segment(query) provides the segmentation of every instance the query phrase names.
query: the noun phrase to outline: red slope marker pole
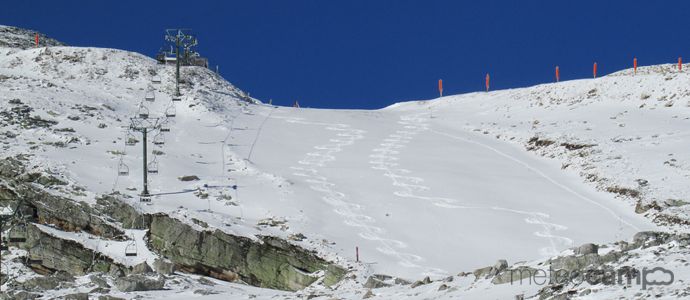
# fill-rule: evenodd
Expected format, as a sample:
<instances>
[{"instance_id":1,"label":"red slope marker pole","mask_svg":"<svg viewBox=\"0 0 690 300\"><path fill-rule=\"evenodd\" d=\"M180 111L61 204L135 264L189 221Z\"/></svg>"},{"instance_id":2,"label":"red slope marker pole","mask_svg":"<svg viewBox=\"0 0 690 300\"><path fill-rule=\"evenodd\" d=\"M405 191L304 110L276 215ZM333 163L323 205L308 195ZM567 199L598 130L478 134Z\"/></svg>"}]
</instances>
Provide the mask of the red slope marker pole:
<instances>
[{"instance_id":1,"label":"red slope marker pole","mask_svg":"<svg viewBox=\"0 0 690 300\"><path fill-rule=\"evenodd\" d=\"M556 82L559 82L560 78L559 66L556 66L555 69Z\"/></svg>"},{"instance_id":2,"label":"red slope marker pole","mask_svg":"<svg viewBox=\"0 0 690 300\"><path fill-rule=\"evenodd\" d=\"M681 71L682 71L682 57L678 57L678 70Z\"/></svg>"},{"instance_id":3,"label":"red slope marker pole","mask_svg":"<svg viewBox=\"0 0 690 300\"><path fill-rule=\"evenodd\" d=\"M441 98L443 95L443 88L442 81L440 78L438 81L438 87L440 95Z\"/></svg>"},{"instance_id":4,"label":"red slope marker pole","mask_svg":"<svg viewBox=\"0 0 690 300\"><path fill-rule=\"evenodd\" d=\"M38 33L35 33L35 46L38 47L39 47L39 37Z\"/></svg>"},{"instance_id":5,"label":"red slope marker pole","mask_svg":"<svg viewBox=\"0 0 690 300\"><path fill-rule=\"evenodd\" d=\"M487 72L485 79L485 83L487 93L488 92L490 88L490 76Z\"/></svg>"},{"instance_id":6,"label":"red slope marker pole","mask_svg":"<svg viewBox=\"0 0 690 300\"><path fill-rule=\"evenodd\" d=\"M597 74L597 64L598 63L594 62L593 67L593 78L596 78Z\"/></svg>"},{"instance_id":7,"label":"red slope marker pole","mask_svg":"<svg viewBox=\"0 0 690 300\"><path fill-rule=\"evenodd\" d=\"M634 58L633 63L634 70L634 74L636 74L637 66L638 65L637 58Z\"/></svg>"}]
</instances>

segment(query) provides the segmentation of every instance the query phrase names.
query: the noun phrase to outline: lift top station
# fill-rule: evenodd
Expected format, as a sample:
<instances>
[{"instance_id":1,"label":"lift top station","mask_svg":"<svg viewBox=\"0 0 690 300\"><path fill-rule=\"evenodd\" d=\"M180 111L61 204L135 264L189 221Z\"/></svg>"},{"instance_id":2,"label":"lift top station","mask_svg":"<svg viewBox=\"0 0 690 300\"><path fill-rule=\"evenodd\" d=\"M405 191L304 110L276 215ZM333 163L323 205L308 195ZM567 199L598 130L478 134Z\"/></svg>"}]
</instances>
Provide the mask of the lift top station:
<instances>
[{"instance_id":1,"label":"lift top station","mask_svg":"<svg viewBox=\"0 0 690 300\"><path fill-rule=\"evenodd\" d=\"M165 44L157 54L156 56L156 60L163 64L177 64L179 59L179 66L199 66L208 68L208 59L202 56L194 49L198 43L196 36L192 34L190 29L166 29L165 34Z\"/></svg>"}]
</instances>

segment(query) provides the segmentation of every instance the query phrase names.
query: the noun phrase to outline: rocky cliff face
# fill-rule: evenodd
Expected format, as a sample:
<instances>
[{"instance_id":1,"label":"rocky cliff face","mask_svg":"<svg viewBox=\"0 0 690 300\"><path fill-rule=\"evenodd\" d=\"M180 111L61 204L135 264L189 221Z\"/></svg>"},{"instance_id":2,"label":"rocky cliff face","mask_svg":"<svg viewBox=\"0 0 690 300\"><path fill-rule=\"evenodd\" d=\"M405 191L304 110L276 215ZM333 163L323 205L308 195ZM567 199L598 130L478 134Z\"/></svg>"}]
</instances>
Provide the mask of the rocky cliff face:
<instances>
[{"instance_id":1,"label":"rocky cliff face","mask_svg":"<svg viewBox=\"0 0 690 300\"><path fill-rule=\"evenodd\" d=\"M227 281L240 282L262 287L293 291L302 289L323 278L323 285L332 285L344 278L344 269L319 257L314 253L275 237L263 236L256 240L232 235L218 230L209 231L200 229L162 213L150 215L142 213L128 204L116 193L98 197L94 206L49 193L44 190L51 180L40 184L36 178L45 178L48 174L28 172L26 167L27 159L20 157L10 157L0 161L0 194L8 198L2 202L7 206L16 207L21 213L5 223L16 232L20 223L26 241L14 243L10 245L28 251L21 261L35 272L46 276L60 271L75 277L93 273L115 278L126 277L115 281L117 286L126 286L128 291L141 286L149 286L146 282L153 280L161 289L163 284L148 276L130 276L134 274L154 271L148 265L127 267L105 254L86 247L77 241L66 239L43 230L37 224L43 224L50 228L68 232L86 232L105 240L119 241L129 239L124 233L125 229L148 229L148 246L154 253L171 261L175 265L164 269L176 269L183 272L204 275ZM171 271L158 270L163 268L156 266L158 272L170 275ZM136 278L142 278L145 282L137 283Z\"/></svg>"},{"instance_id":2,"label":"rocky cliff face","mask_svg":"<svg viewBox=\"0 0 690 300\"><path fill-rule=\"evenodd\" d=\"M320 277L320 271L325 273L324 282L327 286L339 281L345 273L343 269L326 261L311 253L278 238L263 236L257 242L244 237L233 236L218 230L208 231L196 230L190 226L163 214L152 215L149 236L150 248L175 262L181 270L231 281L240 280L249 284L263 287L287 290L299 290L311 284Z\"/></svg>"}]
</instances>

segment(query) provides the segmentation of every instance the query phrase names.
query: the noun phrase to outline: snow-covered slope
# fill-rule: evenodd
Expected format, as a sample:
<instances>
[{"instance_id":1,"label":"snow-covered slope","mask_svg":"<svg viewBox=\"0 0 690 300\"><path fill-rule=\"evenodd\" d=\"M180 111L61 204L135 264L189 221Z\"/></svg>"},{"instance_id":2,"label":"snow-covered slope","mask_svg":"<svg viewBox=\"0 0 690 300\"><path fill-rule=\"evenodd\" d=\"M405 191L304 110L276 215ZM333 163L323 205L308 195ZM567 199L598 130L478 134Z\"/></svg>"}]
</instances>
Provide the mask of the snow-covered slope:
<instances>
[{"instance_id":1,"label":"snow-covered slope","mask_svg":"<svg viewBox=\"0 0 690 300\"><path fill-rule=\"evenodd\" d=\"M95 206L97 196L115 191L129 196L128 202L142 211L166 213L193 224L201 219L209 228L255 239L259 234L283 237L351 270L351 275L334 294L347 298L361 298L361 285L370 274L386 274L410 280L430 276L433 281L508 259L511 264L520 261L543 261L584 243L601 244L630 239L638 231L675 229L687 233L688 206L683 204L688 198L688 143L685 132L690 91L684 84L690 76L666 66L643 67L634 76L627 70L594 80L579 80L512 90L451 96L429 101L404 102L376 111L299 109L261 104L205 68L183 68L182 102L172 102L175 69L138 54L112 49L62 47L30 49L0 48L0 117L3 157L30 153L32 169L45 171L69 183L50 191ZM130 118L140 113L143 105L171 131L148 137L164 144L149 144L149 162L156 161L159 174L149 174L152 203L139 203L143 169L141 141L130 147L125 142L130 139L141 140L141 134L129 130ZM438 284L421 288L420 298L461 296L502 298L525 292L524 287L497 286L465 277L455 280L456 290L438 295ZM60 232L65 238L76 240L128 266L155 259L155 253L133 258L124 256L124 244L97 242L87 234ZM379 296L393 298L415 296L407 287L394 287ZM137 240L137 247L145 247L143 231L131 230L126 233ZM248 288L243 292L277 296L282 293ZM172 297L171 293L145 294L151 297ZM156 100L144 101L151 90ZM128 177L117 173L126 165ZM179 297L189 297L178 285ZM223 294L233 289L223 285Z\"/></svg>"}]
</instances>

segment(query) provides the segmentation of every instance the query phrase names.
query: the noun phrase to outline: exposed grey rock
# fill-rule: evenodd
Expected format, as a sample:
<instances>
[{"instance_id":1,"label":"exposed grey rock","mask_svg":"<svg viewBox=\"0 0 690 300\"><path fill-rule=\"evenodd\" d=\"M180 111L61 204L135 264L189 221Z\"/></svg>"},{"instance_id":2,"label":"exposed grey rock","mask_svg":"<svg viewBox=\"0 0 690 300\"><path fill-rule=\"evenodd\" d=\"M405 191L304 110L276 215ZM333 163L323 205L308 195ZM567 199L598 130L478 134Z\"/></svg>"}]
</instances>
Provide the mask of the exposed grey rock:
<instances>
[{"instance_id":1,"label":"exposed grey rock","mask_svg":"<svg viewBox=\"0 0 690 300\"><path fill-rule=\"evenodd\" d=\"M508 264L506 260L504 259L500 259L492 266L476 269L473 273L475 277L475 281L476 280L483 278L488 278L494 276L507 269L508 268Z\"/></svg>"},{"instance_id":2,"label":"exposed grey rock","mask_svg":"<svg viewBox=\"0 0 690 300\"><path fill-rule=\"evenodd\" d=\"M96 199L97 203L96 210L115 219L116 221L121 223L123 228L128 229L147 229L150 223L150 217L141 213L121 199L119 194L104 195Z\"/></svg>"},{"instance_id":3,"label":"exposed grey rock","mask_svg":"<svg viewBox=\"0 0 690 300\"><path fill-rule=\"evenodd\" d=\"M149 248L159 253L173 262L180 271L204 275L227 281L241 280L252 285L287 290L299 290L309 285L319 278L311 274L321 270L325 271L324 284L329 286L339 281L346 274L343 269L318 257L313 253L275 237L263 236L260 243L244 237L233 236L219 230L209 231L199 231L187 224L163 214L151 215L151 226L149 232Z\"/></svg>"},{"instance_id":4,"label":"exposed grey rock","mask_svg":"<svg viewBox=\"0 0 690 300\"><path fill-rule=\"evenodd\" d=\"M577 255L598 254L598 249L599 249L598 245L590 243L587 243L577 247L574 252Z\"/></svg>"},{"instance_id":5,"label":"exposed grey rock","mask_svg":"<svg viewBox=\"0 0 690 300\"><path fill-rule=\"evenodd\" d=\"M76 294L71 294L65 295L65 300L89 300L89 296L88 293L74 293Z\"/></svg>"},{"instance_id":6,"label":"exposed grey rock","mask_svg":"<svg viewBox=\"0 0 690 300\"><path fill-rule=\"evenodd\" d=\"M9 26L0 25L0 47L26 49L35 47L35 35L39 34L39 46L43 47L50 46L63 46L65 44L54 39L48 37L44 34L32 30Z\"/></svg>"},{"instance_id":7,"label":"exposed grey rock","mask_svg":"<svg viewBox=\"0 0 690 300\"><path fill-rule=\"evenodd\" d=\"M423 279L415 282L411 285L411 288L415 288L419 286L424 285L431 283L431 281L429 277L428 276Z\"/></svg>"},{"instance_id":8,"label":"exposed grey rock","mask_svg":"<svg viewBox=\"0 0 690 300\"><path fill-rule=\"evenodd\" d=\"M174 269L174 264L166 260L158 258L157 257L154 261L154 267L156 272L163 275L170 275L174 274L175 268Z\"/></svg>"},{"instance_id":9,"label":"exposed grey rock","mask_svg":"<svg viewBox=\"0 0 690 300\"><path fill-rule=\"evenodd\" d=\"M50 276L40 276L38 277L31 278L21 283L17 288L32 292L36 292L49 290L56 289L60 284L60 279Z\"/></svg>"},{"instance_id":10,"label":"exposed grey rock","mask_svg":"<svg viewBox=\"0 0 690 300\"><path fill-rule=\"evenodd\" d=\"M394 278L394 283L397 285L409 285L413 283L409 281L401 278L396 278L398 277Z\"/></svg>"},{"instance_id":11,"label":"exposed grey rock","mask_svg":"<svg viewBox=\"0 0 690 300\"><path fill-rule=\"evenodd\" d=\"M520 281L526 279L531 280L530 276L531 277L538 271L535 269L530 267L524 266L518 266L520 267L505 270L499 274L494 277L491 282L494 284L501 284L510 283L516 281Z\"/></svg>"},{"instance_id":12,"label":"exposed grey rock","mask_svg":"<svg viewBox=\"0 0 690 300\"><path fill-rule=\"evenodd\" d=\"M221 293L219 291L215 291L210 289L199 289L194 291L194 294L203 295L212 295Z\"/></svg>"},{"instance_id":13,"label":"exposed grey rock","mask_svg":"<svg viewBox=\"0 0 690 300\"><path fill-rule=\"evenodd\" d=\"M384 287L388 287L392 286L391 284L384 282L384 281L392 279L392 277L384 275L371 275L367 280L364 285L364 287L370 289L374 289Z\"/></svg>"},{"instance_id":14,"label":"exposed grey rock","mask_svg":"<svg viewBox=\"0 0 690 300\"><path fill-rule=\"evenodd\" d=\"M497 274L508 268L508 265L507 260L503 259L499 259L493 267L493 271L496 275Z\"/></svg>"},{"instance_id":15,"label":"exposed grey rock","mask_svg":"<svg viewBox=\"0 0 690 300\"><path fill-rule=\"evenodd\" d=\"M129 274L142 274L149 273L153 272L153 271L146 261L143 262L134 266L129 270Z\"/></svg>"},{"instance_id":16,"label":"exposed grey rock","mask_svg":"<svg viewBox=\"0 0 690 300\"><path fill-rule=\"evenodd\" d=\"M441 291L446 290L450 287L449 286L445 284L441 284L438 289L438 291Z\"/></svg>"},{"instance_id":17,"label":"exposed grey rock","mask_svg":"<svg viewBox=\"0 0 690 300\"><path fill-rule=\"evenodd\" d=\"M197 181L201 179L198 176L194 175L186 175L184 176L178 177L178 180L185 182L193 181Z\"/></svg>"},{"instance_id":18,"label":"exposed grey rock","mask_svg":"<svg viewBox=\"0 0 690 300\"><path fill-rule=\"evenodd\" d=\"M30 293L25 291L21 291L14 294L9 298L6 299L21 300L29 300L36 299L42 296L41 294Z\"/></svg>"},{"instance_id":19,"label":"exposed grey rock","mask_svg":"<svg viewBox=\"0 0 690 300\"><path fill-rule=\"evenodd\" d=\"M89 276L90 281L99 287L102 288L110 288L110 286L105 279L103 279L101 274L93 274Z\"/></svg>"},{"instance_id":20,"label":"exposed grey rock","mask_svg":"<svg viewBox=\"0 0 690 300\"><path fill-rule=\"evenodd\" d=\"M27 241L22 246L28 250L30 258L40 259L40 265L32 265L35 271L44 271L57 270L66 272L71 275L76 276L80 276L85 275L90 272L107 272L111 267L111 265L118 265L108 257L103 256L87 248L75 241L62 239L44 232L31 223L27 228Z\"/></svg>"},{"instance_id":21,"label":"exposed grey rock","mask_svg":"<svg viewBox=\"0 0 690 300\"><path fill-rule=\"evenodd\" d=\"M493 274L493 267L491 266L488 267L480 268L475 270L472 272L476 279L485 278Z\"/></svg>"},{"instance_id":22,"label":"exposed grey rock","mask_svg":"<svg viewBox=\"0 0 690 300\"><path fill-rule=\"evenodd\" d=\"M108 295L101 295L103 296L99 296L98 300L126 300L123 298L121 298Z\"/></svg>"},{"instance_id":23,"label":"exposed grey rock","mask_svg":"<svg viewBox=\"0 0 690 300\"><path fill-rule=\"evenodd\" d=\"M165 280L162 276L158 276L154 277L138 274L134 275L131 275L124 277L119 278L115 280L115 285L120 291L124 292L143 291L162 290L165 284Z\"/></svg>"},{"instance_id":24,"label":"exposed grey rock","mask_svg":"<svg viewBox=\"0 0 690 300\"><path fill-rule=\"evenodd\" d=\"M364 294L362 299L367 299L372 297L375 296L371 290L366 290L368 291Z\"/></svg>"}]
</instances>

